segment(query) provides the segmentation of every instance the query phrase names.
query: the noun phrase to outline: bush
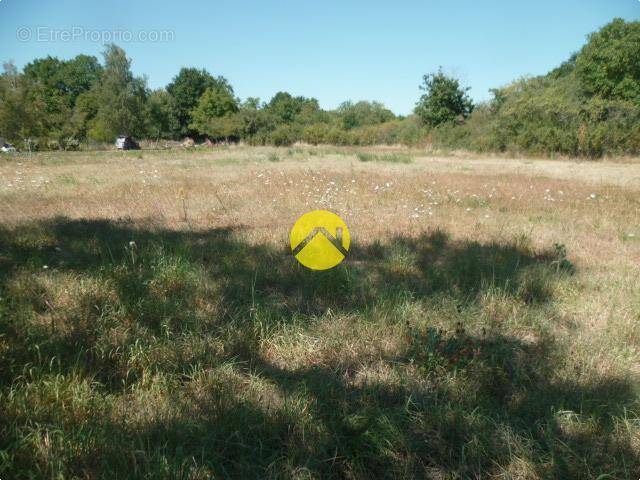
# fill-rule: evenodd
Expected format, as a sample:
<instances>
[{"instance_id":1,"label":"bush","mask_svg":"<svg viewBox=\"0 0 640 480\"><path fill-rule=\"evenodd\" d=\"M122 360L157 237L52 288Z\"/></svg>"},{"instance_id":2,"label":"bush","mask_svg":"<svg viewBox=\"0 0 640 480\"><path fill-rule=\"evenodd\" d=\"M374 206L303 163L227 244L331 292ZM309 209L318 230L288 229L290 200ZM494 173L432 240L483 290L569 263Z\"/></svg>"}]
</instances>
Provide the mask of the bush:
<instances>
[{"instance_id":1,"label":"bush","mask_svg":"<svg viewBox=\"0 0 640 480\"><path fill-rule=\"evenodd\" d=\"M355 145L394 145L398 144L415 145L423 141L428 131L420 125L417 117L411 117L406 119L387 122L372 126L362 127L348 131L350 138L350 144Z\"/></svg>"},{"instance_id":2,"label":"bush","mask_svg":"<svg viewBox=\"0 0 640 480\"><path fill-rule=\"evenodd\" d=\"M640 126L640 106L631 101L604 99L599 97L585 98L575 72L569 69L562 75L557 75L557 70L546 76L518 81L496 92L496 98L490 104L480 106L463 125L443 124L432 130L433 144L441 148L462 148L474 151L505 151L535 155L553 155L558 154L589 157L599 157L605 155L636 154L640 152L639 138Z\"/></svg>"},{"instance_id":3,"label":"bush","mask_svg":"<svg viewBox=\"0 0 640 480\"><path fill-rule=\"evenodd\" d=\"M303 129L302 138L303 141L310 144L315 145L328 143L327 138L328 140L330 128L329 125L321 123L307 126Z\"/></svg>"},{"instance_id":4,"label":"bush","mask_svg":"<svg viewBox=\"0 0 640 480\"><path fill-rule=\"evenodd\" d=\"M288 125L279 125L276 129L272 131L268 138L273 145L278 146L290 146L298 140L298 136L295 129Z\"/></svg>"}]
</instances>

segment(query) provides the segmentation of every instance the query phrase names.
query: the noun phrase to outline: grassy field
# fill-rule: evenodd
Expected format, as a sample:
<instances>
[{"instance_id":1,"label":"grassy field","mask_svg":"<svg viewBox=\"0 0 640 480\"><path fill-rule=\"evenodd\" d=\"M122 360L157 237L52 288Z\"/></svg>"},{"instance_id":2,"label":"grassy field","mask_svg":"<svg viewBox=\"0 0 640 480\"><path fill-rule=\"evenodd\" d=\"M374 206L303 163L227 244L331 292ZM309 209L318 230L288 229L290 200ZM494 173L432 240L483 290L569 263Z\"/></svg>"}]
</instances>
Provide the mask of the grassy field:
<instances>
[{"instance_id":1,"label":"grassy field","mask_svg":"<svg viewBox=\"0 0 640 480\"><path fill-rule=\"evenodd\" d=\"M640 475L640 165L635 160L590 162L445 156L432 158L417 150L301 147L287 149L232 147L220 150L56 153L0 158L0 478L169 478L192 479L219 478L370 479L374 478L635 479ZM348 224L353 242L347 260L325 273L306 270L289 254L288 231L300 215L315 208L336 211Z\"/></svg>"}]
</instances>

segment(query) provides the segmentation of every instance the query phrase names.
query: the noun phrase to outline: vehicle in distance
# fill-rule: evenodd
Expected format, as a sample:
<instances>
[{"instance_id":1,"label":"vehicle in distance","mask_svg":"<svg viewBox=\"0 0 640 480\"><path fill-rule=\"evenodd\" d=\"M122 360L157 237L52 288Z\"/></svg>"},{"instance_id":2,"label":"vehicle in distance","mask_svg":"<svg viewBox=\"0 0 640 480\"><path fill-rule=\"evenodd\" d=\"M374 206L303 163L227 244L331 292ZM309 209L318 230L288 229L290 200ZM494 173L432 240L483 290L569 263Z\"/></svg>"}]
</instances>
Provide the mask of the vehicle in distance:
<instances>
[{"instance_id":1,"label":"vehicle in distance","mask_svg":"<svg viewBox=\"0 0 640 480\"><path fill-rule=\"evenodd\" d=\"M131 136L125 135L120 135L116 140L115 145L118 150L136 150L141 149L139 145Z\"/></svg>"}]
</instances>

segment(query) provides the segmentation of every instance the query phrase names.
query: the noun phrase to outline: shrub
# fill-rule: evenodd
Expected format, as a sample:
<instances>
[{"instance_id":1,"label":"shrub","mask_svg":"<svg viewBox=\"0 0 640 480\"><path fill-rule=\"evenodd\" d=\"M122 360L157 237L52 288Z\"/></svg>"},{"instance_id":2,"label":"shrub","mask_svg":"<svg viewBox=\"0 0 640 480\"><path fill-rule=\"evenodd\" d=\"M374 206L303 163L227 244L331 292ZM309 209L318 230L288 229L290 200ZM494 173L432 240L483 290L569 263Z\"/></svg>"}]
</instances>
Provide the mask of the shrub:
<instances>
[{"instance_id":1,"label":"shrub","mask_svg":"<svg viewBox=\"0 0 640 480\"><path fill-rule=\"evenodd\" d=\"M288 125L280 125L269 135L269 139L272 144L276 146L289 146L297 141L298 137L294 128Z\"/></svg>"},{"instance_id":2,"label":"shrub","mask_svg":"<svg viewBox=\"0 0 640 480\"><path fill-rule=\"evenodd\" d=\"M549 155L560 154L576 156L597 157L604 155L633 154L640 152L638 136L640 129L640 106L631 101L604 99L599 97L585 98L574 71L567 69L559 76L557 70L546 76L521 80L495 92L496 97L493 102L479 107L463 125L443 124L432 130L433 141L436 146L447 148L463 148L475 151L506 151L536 155Z\"/></svg>"},{"instance_id":3,"label":"shrub","mask_svg":"<svg viewBox=\"0 0 640 480\"><path fill-rule=\"evenodd\" d=\"M327 139L328 140L330 128L327 124L320 123L320 124L309 125L303 129L302 140L307 143L314 145L328 143Z\"/></svg>"}]
</instances>

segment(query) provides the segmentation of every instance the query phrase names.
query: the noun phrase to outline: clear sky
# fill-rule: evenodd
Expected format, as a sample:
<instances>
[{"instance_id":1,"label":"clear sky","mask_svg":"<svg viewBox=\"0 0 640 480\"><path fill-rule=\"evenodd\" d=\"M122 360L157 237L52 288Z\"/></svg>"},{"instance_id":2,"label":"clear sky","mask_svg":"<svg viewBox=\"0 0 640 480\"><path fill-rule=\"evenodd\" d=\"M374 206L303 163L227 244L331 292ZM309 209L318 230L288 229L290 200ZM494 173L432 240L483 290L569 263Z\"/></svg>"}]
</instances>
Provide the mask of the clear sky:
<instances>
[{"instance_id":1,"label":"clear sky","mask_svg":"<svg viewBox=\"0 0 640 480\"><path fill-rule=\"evenodd\" d=\"M83 53L101 56L104 40L111 38L129 53L135 74L146 75L152 88L165 86L182 66L195 66L228 78L239 97L256 96L266 101L279 90L318 98L323 108L334 108L344 100L379 100L397 113L407 114L414 108L422 75L442 66L446 72L458 76L476 101L489 98L488 88L504 85L520 76L542 74L564 61L585 42L586 35L617 17L640 20L640 0L490 0L424 1L330 0L202 0L169 2L145 0L0 0L0 61L13 59L19 68L35 58L50 55L67 58Z\"/></svg>"}]
</instances>

